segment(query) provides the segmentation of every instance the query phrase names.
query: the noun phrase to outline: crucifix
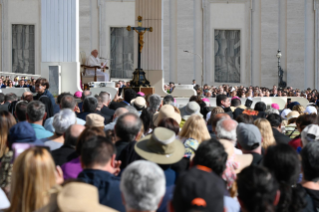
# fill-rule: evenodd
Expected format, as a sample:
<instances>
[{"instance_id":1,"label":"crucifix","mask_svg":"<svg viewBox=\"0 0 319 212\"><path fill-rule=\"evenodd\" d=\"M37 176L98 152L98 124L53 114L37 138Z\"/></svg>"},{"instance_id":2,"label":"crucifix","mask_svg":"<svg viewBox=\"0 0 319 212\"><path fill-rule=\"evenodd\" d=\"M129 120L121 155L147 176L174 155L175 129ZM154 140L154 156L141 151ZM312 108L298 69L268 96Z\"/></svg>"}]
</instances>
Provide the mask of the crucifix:
<instances>
[{"instance_id":1,"label":"crucifix","mask_svg":"<svg viewBox=\"0 0 319 212\"><path fill-rule=\"evenodd\" d=\"M131 85L134 86L139 87L143 86L145 87L149 87L150 85L149 81L146 79L145 74L141 67L141 54L144 44L144 35L147 31L152 32L154 28L150 27L151 28L142 27L142 17L140 16L138 16L138 25L137 27L133 27L129 26L127 28L128 31L134 30L138 35L138 66L136 70L135 70L133 74L134 74L133 80L131 81Z\"/></svg>"}]
</instances>

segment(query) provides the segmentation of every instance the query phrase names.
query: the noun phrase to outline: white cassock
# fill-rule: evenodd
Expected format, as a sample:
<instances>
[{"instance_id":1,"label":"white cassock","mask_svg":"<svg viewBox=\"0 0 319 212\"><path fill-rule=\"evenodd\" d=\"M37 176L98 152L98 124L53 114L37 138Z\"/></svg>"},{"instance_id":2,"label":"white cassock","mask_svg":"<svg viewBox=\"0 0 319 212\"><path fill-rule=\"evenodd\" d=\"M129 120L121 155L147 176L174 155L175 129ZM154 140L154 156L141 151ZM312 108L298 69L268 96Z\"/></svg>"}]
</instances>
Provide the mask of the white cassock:
<instances>
[{"instance_id":1,"label":"white cassock","mask_svg":"<svg viewBox=\"0 0 319 212\"><path fill-rule=\"evenodd\" d=\"M99 58L96 58L92 55L91 55L87 58L86 65L89 66L101 66L101 63ZM101 69L97 69L97 74L96 72L97 77L97 81L109 81L109 76L108 74L101 71ZM94 69L86 69L86 76L94 76L95 74L95 73Z\"/></svg>"}]
</instances>

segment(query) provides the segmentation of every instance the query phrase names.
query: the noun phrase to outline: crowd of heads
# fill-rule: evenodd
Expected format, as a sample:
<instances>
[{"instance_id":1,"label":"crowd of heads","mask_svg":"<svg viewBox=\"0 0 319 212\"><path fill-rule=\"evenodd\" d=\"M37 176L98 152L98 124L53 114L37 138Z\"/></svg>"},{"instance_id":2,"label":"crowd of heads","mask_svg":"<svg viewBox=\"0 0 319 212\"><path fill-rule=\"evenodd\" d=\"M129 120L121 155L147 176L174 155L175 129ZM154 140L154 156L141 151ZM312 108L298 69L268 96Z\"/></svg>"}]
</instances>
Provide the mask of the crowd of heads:
<instances>
[{"instance_id":1,"label":"crowd of heads","mask_svg":"<svg viewBox=\"0 0 319 212\"><path fill-rule=\"evenodd\" d=\"M274 103L256 102L252 105L241 102L241 97L251 97L245 94L268 96L286 92L295 95L299 92L291 88L270 91L262 88L227 87L211 88L207 86L195 96L190 97L186 105L179 105L171 94L163 97L156 94L137 93L121 82L118 86L119 92L114 96L105 91L95 95L90 91L72 93L63 93L54 98L48 89L50 85L46 79L40 78L35 81L34 92L26 92L20 97L13 93L0 95L0 211L15 212L31 212L35 211L52 212L90 211L165 212L204 212L241 211L246 212L319 211L319 187L317 183L319 176L319 132L316 99L309 99L310 105L302 105L298 102L289 102L283 109ZM207 93L216 97L216 107L211 107L206 98ZM170 83L168 90L172 92L175 83ZM311 96L317 91L310 91L306 96Z\"/></svg>"}]
</instances>

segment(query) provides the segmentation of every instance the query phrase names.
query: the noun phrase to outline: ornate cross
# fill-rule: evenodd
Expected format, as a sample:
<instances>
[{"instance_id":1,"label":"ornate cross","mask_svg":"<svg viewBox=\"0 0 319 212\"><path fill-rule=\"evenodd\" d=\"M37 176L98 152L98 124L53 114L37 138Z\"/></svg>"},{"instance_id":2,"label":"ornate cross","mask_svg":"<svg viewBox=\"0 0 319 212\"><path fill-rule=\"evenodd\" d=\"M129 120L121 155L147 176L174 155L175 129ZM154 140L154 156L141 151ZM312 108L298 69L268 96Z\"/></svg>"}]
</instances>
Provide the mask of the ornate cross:
<instances>
[{"instance_id":1,"label":"ornate cross","mask_svg":"<svg viewBox=\"0 0 319 212\"><path fill-rule=\"evenodd\" d=\"M138 35L138 68L136 69L140 70L141 68L141 54L143 47L144 43L143 38L144 40L144 35L146 31L152 32L153 30L153 28L152 27L148 28L142 27L142 17L140 16L138 16L138 27L134 27L128 26L127 29L129 31L134 30Z\"/></svg>"}]
</instances>

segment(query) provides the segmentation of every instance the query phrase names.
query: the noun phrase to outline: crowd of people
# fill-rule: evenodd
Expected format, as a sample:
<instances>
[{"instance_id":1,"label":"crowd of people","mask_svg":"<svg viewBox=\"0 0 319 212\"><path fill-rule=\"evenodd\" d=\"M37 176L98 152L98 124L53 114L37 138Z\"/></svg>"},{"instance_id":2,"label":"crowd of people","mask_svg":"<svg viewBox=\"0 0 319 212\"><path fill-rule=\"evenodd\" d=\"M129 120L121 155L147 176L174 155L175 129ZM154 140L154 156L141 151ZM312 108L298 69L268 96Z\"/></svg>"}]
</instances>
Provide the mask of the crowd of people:
<instances>
[{"instance_id":1,"label":"crowd of people","mask_svg":"<svg viewBox=\"0 0 319 212\"><path fill-rule=\"evenodd\" d=\"M13 93L0 95L0 211L11 212L71 212L75 211L92 212L123 211L132 212L272 212L311 212L319 211L319 118L317 114L318 108L315 101L304 107L297 102L289 102L284 110L280 110L276 103L267 106L264 102L258 102L253 105L242 102L240 97L247 94L254 96L263 92L263 88L250 88L239 96L242 87L232 89L227 86L216 88L216 107L211 107L202 94L191 97L186 105L179 107L173 96L169 95L162 98L156 94L149 95L127 88L122 90L122 97L118 95L114 97L104 91L95 96L88 90L74 93L62 93L55 99L48 90L50 85L46 79L40 78L34 81L35 94L27 91L20 97ZM279 95L279 90L274 87L272 91L265 90L266 95ZM299 91L288 88L281 91L296 95ZM312 96L317 91L309 91L306 95ZM211 88L203 90L206 95ZM120 83L118 88L123 88L124 84Z\"/></svg>"},{"instance_id":2,"label":"crowd of people","mask_svg":"<svg viewBox=\"0 0 319 212\"><path fill-rule=\"evenodd\" d=\"M192 83L198 95L204 98L210 98L216 97L221 94L229 95L227 96L232 97L246 98L261 97L300 97L307 98L309 102L317 102L319 92L315 89L307 88L306 90L302 90L297 88L295 90L293 87L289 86L285 88L279 88L275 85L271 88L255 86L246 87L242 85L236 86L230 86L225 84L218 86L209 86L207 83L202 86L198 85L194 79ZM175 82L170 82L164 85L164 90L168 93L172 93L175 87Z\"/></svg>"}]
</instances>

